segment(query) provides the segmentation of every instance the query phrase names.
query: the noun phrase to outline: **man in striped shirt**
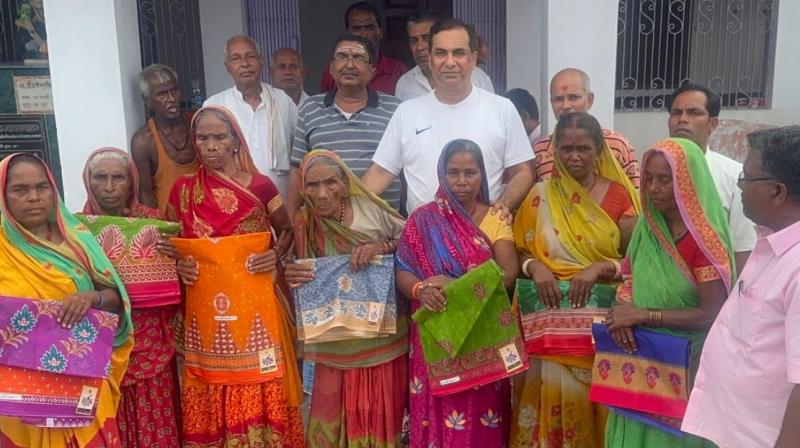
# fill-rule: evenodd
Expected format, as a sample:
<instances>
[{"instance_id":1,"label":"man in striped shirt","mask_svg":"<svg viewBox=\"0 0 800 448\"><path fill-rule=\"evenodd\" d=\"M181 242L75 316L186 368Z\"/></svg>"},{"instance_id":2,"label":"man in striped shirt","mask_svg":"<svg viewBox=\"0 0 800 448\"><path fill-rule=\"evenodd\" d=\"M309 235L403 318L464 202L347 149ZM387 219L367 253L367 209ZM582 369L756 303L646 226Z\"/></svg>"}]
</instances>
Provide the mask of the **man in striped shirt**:
<instances>
[{"instance_id":1,"label":"man in striped shirt","mask_svg":"<svg viewBox=\"0 0 800 448\"><path fill-rule=\"evenodd\" d=\"M290 184L287 205L292 214L298 210L302 204L299 166L306 154L313 149L323 148L336 152L357 176L362 176L372 163L372 158L392 115L400 103L397 98L369 89L368 84L375 71L377 54L372 42L360 36L344 35L337 39L329 69L336 85L335 91L310 97L299 111L291 158ZM381 196L394 208L399 209L401 183L398 177Z\"/></svg>"},{"instance_id":2,"label":"man in striped shirt","mask_svg":"<svg viewBox=\"0 0 800 448\"><path fill-rule=\"evenodd\" d=\"M573 68L567 68L558 72L550 82L550 101L555 117L571 112L588 112L593 103L594 95L591 91L589 76L581 70ZM603 133L606 142L625 173L637 189L639 185L639 172L638 161L634 149L628 140L620 133L604 128ZM554 161L553 157L552 134L535 143L533 147L536 158L535 181L540 182L550 178L553 168Z\"/></svg>"}]
</instances>

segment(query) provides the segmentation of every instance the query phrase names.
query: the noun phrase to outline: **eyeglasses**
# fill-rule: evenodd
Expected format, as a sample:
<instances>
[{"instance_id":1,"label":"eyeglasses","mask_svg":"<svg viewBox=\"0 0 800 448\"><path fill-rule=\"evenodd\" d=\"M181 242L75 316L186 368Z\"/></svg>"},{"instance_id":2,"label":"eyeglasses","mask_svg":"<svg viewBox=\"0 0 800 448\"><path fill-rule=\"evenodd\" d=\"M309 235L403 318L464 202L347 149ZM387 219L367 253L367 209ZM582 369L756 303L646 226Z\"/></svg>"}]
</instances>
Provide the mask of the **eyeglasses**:
<instances>
[{"instance_id":1,"label":"eyeglasses","mask_svg":"<svg viewBox=\"0 0 800 448\"><path fill-rule=\"evenodd\" d=\"M742 171L738 177L737 184L740 185L750 182L762 181L773 180L777 180L777 178L773 177L768 177L764 176L760 177L746 177L744 171Z\"/></svg>"},{"instance_id":2,"label":"eyeglasses","mask_svg":"<svg viewBox=\"0 0 800 448\"><path fill-rule=\"evenodd\" d=\"M342 64L346 64L348 60L352 60L355 64L364 65L369 63L368 55L359 53L353 54L345 53L341 53L336 53L333 58L335 62Z\"/></svg>"}]
</instances>

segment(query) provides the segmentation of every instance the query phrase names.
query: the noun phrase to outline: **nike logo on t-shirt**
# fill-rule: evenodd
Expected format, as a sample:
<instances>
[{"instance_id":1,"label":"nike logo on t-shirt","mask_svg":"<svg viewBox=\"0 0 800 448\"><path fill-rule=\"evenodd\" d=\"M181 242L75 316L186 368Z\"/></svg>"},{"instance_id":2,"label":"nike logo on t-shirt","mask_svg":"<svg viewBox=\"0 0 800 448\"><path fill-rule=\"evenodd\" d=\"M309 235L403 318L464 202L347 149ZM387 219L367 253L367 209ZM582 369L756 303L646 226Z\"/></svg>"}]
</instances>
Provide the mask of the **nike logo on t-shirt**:
<instances>
[{"instance_id":1,"label":"nike logo on t-shirt","mask_svg":"<svg viewBox=\"0 0 800 448\"><path fill-rule=\"evenodd\" d=\"M428 126L428 127L421 129L415 129L416 135L422 134L421 133L426 131L432 127L433 126Z\"/></svg>"}]
</instances>

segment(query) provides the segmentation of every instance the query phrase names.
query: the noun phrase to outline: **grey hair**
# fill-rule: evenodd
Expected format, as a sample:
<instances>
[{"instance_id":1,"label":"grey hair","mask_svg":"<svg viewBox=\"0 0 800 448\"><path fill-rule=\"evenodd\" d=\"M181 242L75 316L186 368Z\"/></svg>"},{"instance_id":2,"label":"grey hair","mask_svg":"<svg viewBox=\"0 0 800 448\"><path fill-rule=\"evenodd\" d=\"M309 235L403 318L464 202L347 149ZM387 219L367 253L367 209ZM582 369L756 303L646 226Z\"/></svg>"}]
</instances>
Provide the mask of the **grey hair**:
<instances>
[{"instance_id":1,"label":"grey hair","mask_svg":"<svg viewBox=\"0 0 800 448\"><path fill-rule=\"evenodd\" d=\"M550 84L550 88L552 89L553 81L561 75L568 73L573 73L579 75L581 79L586 94L592 93L591 86L591 82L590 78L587 73L582 70L575 68L565 68L556 73L553 77Z\"/></svg>"},{"instance_id":2,"label":"grey hair","mask_svg":"<svg viewBox=\"0 0 800 448\"><path fill-rule=\"evenodd\" d=\"M238 134L235 130L233 125L230 120L226 115L226 114L218 110L205 108L198 111L195 116L193 125L191 130L195 131L200 121L204 116L208 115L212 115L217 118L221 120L225 124L228 131L232 137L237 143L238 145L242 145Z\"/></svg>"},{"instance_id":3,"label":"grey hair","mask_svg":"<svg viewBox=\"0 0 800 448\"><path fill-rule=\"evenodd\" d=\"M154 78L161 79L171 78L178 84L178 77L176 71L172 68L163 64L155 63L146 67L137 75L137 79L141 96L145 100L150 98L151 91L150 80Z\"/></svg>"},{"instance_id":4,"label":"grey hair","mask_svg":"<svg viewBox=\"0 0 800 448\"><path fill-rule=\"evenodd\" d=\"M333 167L339 177L345 184L345 185L349 185L349 180L347 175L340 165L339 165L328 157L317 157L310 161L305 167L305 171L307 171L312 167L319 163L321 163L326 166Z\"/></svg>"},{"instance_id":5,"label":"grey hair","mask_svg":"<svg viewBox=\"0 0 800 448\"><path fill-rule=\"evenodd\" d=\"M242 35L234 35L226 41L223 50L225 61L227 61L228 57L228 48L234 41L238 40L242 40L246 41L252 45L256 50L259 56L262 56L260 46L255 40L248 36Z\"/></svg>"},{"instance_id":6,"label":"grey hair","mask_svg":"<svg viewBox=\"0 0 800 448\"><path fill-rule=\"evenodd\" d=\"M87 163L89 176L93 171L99 162L105 160L114 160L122 162L128 170L130 166L130 160L124 155L116 151L103 151L96 154L89 159Z\"/></svg>"}]
</instances>

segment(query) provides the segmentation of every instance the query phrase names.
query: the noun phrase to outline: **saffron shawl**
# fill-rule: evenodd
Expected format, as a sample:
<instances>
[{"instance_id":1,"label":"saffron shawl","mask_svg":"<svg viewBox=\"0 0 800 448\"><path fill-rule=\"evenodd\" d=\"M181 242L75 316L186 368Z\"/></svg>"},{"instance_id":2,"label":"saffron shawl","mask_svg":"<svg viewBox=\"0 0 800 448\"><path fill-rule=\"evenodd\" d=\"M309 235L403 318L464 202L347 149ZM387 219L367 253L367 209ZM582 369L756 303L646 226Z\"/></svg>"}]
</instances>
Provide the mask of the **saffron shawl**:
<instances>
[{"instance_id":1,"label":"saffron shawl","mask_svg":"<svg viewBox=\"0 0 800 448\"><path fill-rule=\"evenodd\" d=\"M91 162L95 157L105 153L116 153L122 156L127 160L131 182L131 194L127 203L127 207L123 212L124 216L137 218L142 217L157 219L162 219L161 213L156 209L150 208L139 202L140 183L139 182L138 171L132 158L128 153L118 148L110 147L103 147L92 152L87 160L83 173L83 180L87 194L87 200L83 208L82 213L86 215L104 215L103 211L96 198L90 184L90 173L89 167Z\"/></svg>"},{"instance_id":2,"label":"saffron shawl","mask_svg":"<svg viewBox=\"0 0 800 448\"><path fill-rule=\"evenodd\" d=\"M335 368L369 367L385 363L408 352L408 326L406 305L398 302L395 334L379 338L351 340L339 342L326 342L306 344L304 350L304 358ZM305 205L296 215L294 220L295 250L298 258L314 258L350 254L357 245L371 240L370 236L355 231L333 219L322 218L318 213L309 199L301 189ZM361 181L333 151L322 149L315 149L305 156L300 168L302 185L305 185L305 175L308 167L316 158L324 157L334 162L347 175L350 197L364 197L379 206L380 210L394 217L402 219L398 212L390 207L385 201L370 191Z\"/></svg>"}]
</instances>

